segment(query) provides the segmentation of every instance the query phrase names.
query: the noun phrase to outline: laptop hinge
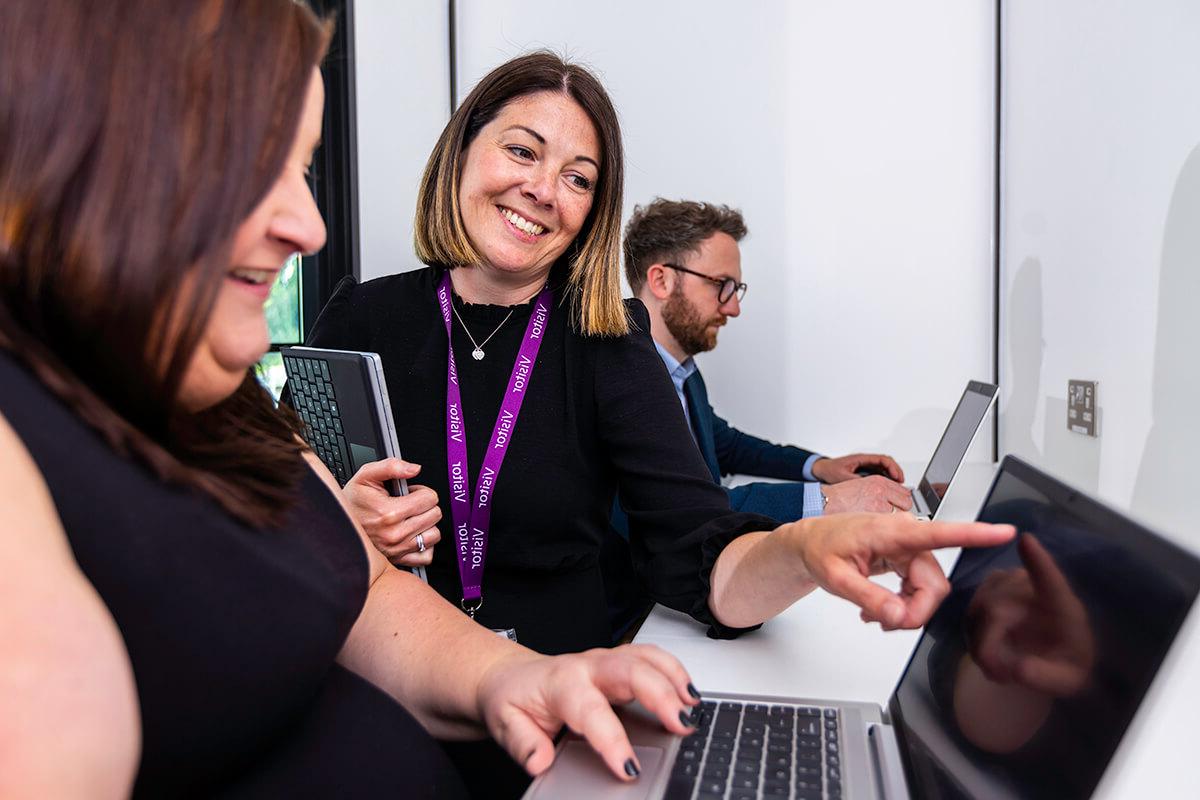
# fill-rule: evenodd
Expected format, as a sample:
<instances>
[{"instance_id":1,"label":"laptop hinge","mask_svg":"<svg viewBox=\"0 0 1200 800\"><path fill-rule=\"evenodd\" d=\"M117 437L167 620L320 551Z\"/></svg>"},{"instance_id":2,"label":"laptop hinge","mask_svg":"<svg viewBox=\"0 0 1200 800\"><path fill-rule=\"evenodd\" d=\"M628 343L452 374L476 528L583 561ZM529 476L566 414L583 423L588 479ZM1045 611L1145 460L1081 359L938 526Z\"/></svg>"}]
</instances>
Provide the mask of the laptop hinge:
<instances>
[{"instance_id":1,"label":"laptop hinge","mask_svg":"<svg viewBox=\"0 0 1200 800\"><path fill-rule=\"evenodd\" d=\"M914 489L911 493L913 504L913 511L916 516L930 516L929 510L926 502L919 490Z\"/></svg>"},{"instance_id":2,"label":"laptop hinge","mask_svg":"<svg viewBox=\"0 0 1200 800\"><path fill-rule=\"evenodd\" d=\"M889 726L873 724L868 727L868 737L880 796L885 800L904 800L907 796L906 782L899 748L892 730Z\"/></svg>"}]
</instances>

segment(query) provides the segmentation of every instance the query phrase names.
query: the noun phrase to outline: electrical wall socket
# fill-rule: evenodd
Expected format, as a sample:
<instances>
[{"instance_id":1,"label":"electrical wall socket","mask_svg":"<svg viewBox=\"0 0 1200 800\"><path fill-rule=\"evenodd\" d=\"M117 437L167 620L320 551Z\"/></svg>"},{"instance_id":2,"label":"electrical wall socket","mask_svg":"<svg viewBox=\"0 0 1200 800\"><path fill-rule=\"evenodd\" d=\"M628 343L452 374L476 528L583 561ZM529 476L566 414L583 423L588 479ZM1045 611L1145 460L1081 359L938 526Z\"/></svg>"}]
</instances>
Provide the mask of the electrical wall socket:
<instances>
[{"instance_id":1,"label":"electrical wall socket","mask_svg":"<svg viewBox=\"0 0 1200 800\"><path fill-rule=\"evenodd\" d=\"M1097 417L1097 382L1071 379L1068 383L1067 422L1068 429L1074 432L1094 437L1098 436Z\"/></svg>"}]
</instances>

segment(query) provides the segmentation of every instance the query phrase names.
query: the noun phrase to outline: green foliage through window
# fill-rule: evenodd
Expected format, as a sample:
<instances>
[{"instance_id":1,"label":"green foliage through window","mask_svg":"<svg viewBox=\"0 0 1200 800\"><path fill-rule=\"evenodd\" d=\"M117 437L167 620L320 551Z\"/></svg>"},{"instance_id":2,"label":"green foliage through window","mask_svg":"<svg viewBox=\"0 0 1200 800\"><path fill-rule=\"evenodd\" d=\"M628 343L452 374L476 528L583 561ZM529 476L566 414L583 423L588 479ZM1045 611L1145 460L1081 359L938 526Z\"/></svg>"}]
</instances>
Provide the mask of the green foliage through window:
<instances>
[{"instance_id":1,"label":"green foliage through window","mask_svg":"<svg viewBox=\"0 0 1200 800\"><path fill-rule=\"evenodd\" d=\"M273 344L297 344L301 343L300 324L300 256L293 256L284 267L271 291L265 306L266 317L271 340Z\"/></svg>"},{"instance_id":2,"label":"green foliage through window","mask_svg":"<svg viewBox=\"0 0 1200 800\"><path fill-rule=\"evenodd\" d=\"M298 255L292 257L284 267L270 293L264 309L272 345L292 345L301 344L301 259ZM266 354L257 367L257 373L261 382L270 390L277 399L285 381L285 375L281 357L277 351Z\"/></svg>"}]
</instances>

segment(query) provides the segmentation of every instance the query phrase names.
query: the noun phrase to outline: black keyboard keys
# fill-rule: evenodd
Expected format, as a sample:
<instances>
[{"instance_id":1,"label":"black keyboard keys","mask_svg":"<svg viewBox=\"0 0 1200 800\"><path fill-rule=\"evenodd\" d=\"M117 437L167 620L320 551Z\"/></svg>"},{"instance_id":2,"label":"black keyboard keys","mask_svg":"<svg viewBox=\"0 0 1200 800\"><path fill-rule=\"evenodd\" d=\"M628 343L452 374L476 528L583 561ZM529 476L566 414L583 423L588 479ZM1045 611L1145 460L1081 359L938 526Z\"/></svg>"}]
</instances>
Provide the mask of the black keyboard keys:
<instances>
[{"instance_id":1,"label":"black keyboard keys","mask_svg":"<svg viewBox=\"0 0 1200 800\"><path fill-rule=\"evenodd\" d=\"M839 717L836 710L728 701L717 703L706 701L697 709L697 732L683 740L672 768L665 796L668 800L758 800L762 798L796 798L800 800L841 800Z\"/></svg>"}]
</instances>

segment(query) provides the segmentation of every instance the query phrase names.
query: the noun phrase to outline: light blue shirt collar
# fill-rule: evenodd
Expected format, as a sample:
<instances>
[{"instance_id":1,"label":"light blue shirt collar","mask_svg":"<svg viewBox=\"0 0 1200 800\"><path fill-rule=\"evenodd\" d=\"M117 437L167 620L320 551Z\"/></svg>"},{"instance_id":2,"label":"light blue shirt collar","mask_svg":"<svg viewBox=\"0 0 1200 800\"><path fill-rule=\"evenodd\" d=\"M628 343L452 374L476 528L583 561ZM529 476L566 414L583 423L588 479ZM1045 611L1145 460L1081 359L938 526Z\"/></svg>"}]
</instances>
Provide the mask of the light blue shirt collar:
<instances>
[{"instance_id":1,"label":"light blue shirt collar","mask_svg":"<svg viewBox=\"0 0 1200 800\"><path fill-rule=\"evenodd\" d=\"M654 345L665 365L675 387L677 395L683 407L686 416L688 409L683 387L686 380L698 370L693 358L687 357L682 363L676 360L672 354L655 341Z\"/></svg>"}]
</instances>

